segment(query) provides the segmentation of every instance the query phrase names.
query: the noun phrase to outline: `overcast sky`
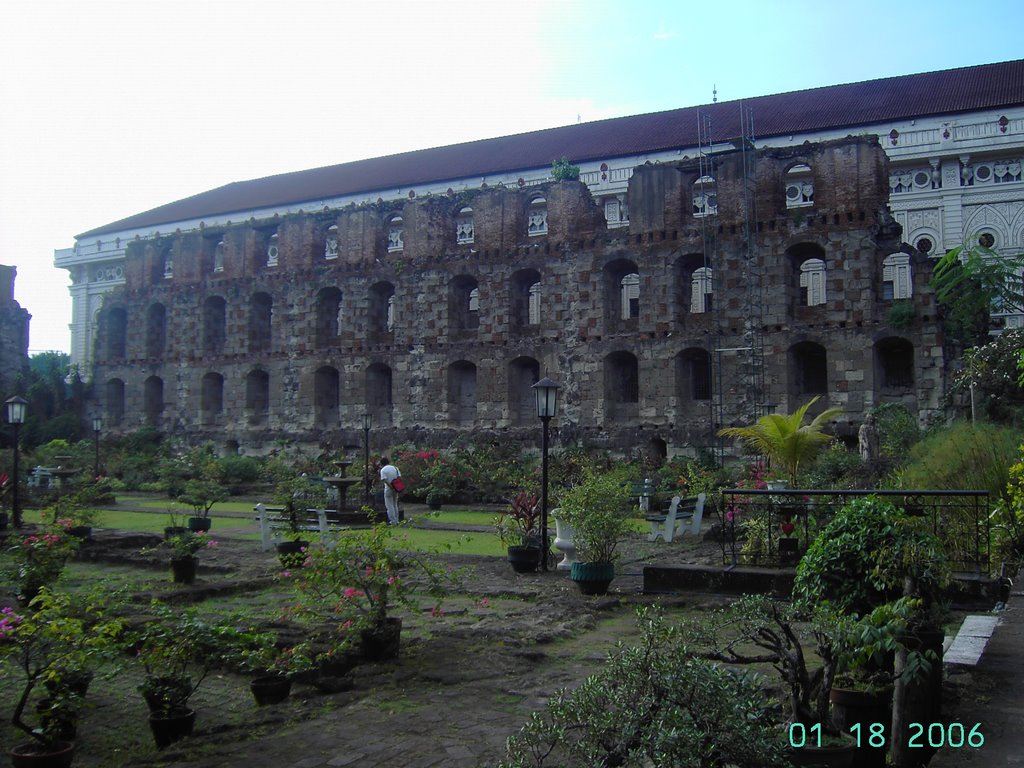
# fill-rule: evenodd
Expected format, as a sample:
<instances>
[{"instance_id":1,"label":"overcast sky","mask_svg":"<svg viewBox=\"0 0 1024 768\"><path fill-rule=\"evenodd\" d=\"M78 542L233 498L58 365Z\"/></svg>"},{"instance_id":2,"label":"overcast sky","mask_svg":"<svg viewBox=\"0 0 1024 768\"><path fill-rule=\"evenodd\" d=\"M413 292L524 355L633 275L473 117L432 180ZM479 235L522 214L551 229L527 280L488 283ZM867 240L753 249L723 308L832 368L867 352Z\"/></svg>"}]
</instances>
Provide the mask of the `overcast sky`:
<instances>
[{"instance_id":1,"label":"overcast sky","mask_svg":"<svg viewBox=\"0 0 1024 768\"><path fill-rule=\"evenodd\" d=\"M0 263L17 265L16 299L32 314L30 351L70 350L69 274L52 266L54 249L70 247L78 233L229 182L410 150L585 121L708 103L715 87L720 101L904 74L1023 58L1021 0L841 2L814 0L705 2L594 0L435 1L375 0L1 0L0 13Z\"/></svg>"}]
</instances>

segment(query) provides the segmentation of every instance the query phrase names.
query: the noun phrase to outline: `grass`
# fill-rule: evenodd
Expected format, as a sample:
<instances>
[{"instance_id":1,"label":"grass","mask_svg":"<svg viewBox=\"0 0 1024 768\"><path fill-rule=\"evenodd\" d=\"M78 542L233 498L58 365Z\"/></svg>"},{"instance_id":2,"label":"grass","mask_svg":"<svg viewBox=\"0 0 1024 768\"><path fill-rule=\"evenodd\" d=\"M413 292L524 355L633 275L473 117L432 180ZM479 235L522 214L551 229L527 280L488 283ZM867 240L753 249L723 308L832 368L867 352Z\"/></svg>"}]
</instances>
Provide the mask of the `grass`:
<instances>
[{"instance_id":1,"label":"grass","mask_svg":"<svg viewBox=\"0 0 1024 768\"><path fill-rule=\"evenodd\" d=\"M423 524L432 524L481 525L492 526L498 513L467 510L440 510L418 518L416 523Z\"/></svg>"},{"instance_id":2,"label":"grass","mask_svg":"<svg viewBox=\"0 0 1024 768\"><path fill-rule=\"evenodd\" d=\"M493 556L504 556L505 550L496 534L489 532L461 532L408 526L400 534L401 546L419 551L442 550L457 554ZM94 527L141 533L163 534L164 528L172 523L168 516L151 512L140 512L117 510L100 510ZM215 539L218 535L246 540L259 541L259 529L255 519L228 517L219 518L211 514L214 522L210 535ZM40 519L40 511L34 510L26 513L26 521L38 523Z\"/></svg>"}]
</instances>

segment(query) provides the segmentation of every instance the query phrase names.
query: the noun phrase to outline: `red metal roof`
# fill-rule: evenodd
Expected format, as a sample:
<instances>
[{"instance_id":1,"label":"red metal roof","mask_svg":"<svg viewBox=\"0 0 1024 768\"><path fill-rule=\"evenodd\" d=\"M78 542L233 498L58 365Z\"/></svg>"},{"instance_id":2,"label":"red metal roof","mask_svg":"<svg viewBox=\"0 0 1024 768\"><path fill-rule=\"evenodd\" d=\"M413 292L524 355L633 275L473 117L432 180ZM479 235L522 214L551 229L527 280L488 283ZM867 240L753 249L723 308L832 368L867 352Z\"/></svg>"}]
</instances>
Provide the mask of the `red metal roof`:
<instances>
[{"instance_id":1,"label":"red metal roof","mask_svg":"<svg viewBox=\"0 0 1024 768\"><path fill-rule=\"evenodd\" d=\"M740 136L740 105L751 108L754 134L758 139L781 135L810 132L1024 104L1024 59L1006 62L860 82L604 120L391 155L233 183L146 211L84 233L79 238L229 213L455 179L487 176L549 166L553 160L565 156L576 162L642 154L698 145L698 111L708 114L715 142Z\"/></svg>"}]
</instances>

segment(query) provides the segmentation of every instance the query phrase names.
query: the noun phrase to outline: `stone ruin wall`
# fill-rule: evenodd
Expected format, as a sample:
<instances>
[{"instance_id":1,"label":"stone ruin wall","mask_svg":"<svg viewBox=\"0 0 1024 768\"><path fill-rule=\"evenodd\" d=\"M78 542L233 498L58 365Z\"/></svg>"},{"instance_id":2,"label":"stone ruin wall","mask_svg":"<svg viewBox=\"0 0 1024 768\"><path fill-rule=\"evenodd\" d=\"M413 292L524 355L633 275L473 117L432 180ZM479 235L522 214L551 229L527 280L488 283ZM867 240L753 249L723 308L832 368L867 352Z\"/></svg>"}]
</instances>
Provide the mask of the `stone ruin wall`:
<instances>
[{"instance_id":1,"label":"stone ruin wall","mask_svg":"<svg viewBox=\"0 0 1024 768\"><path fill-rule=\"evenodd\" d=\"M25 397L25 392L17 392L19 376L28 372L29 363L28 358L29 332L31 315L14 299L14 286L17 270L14 266L0 265L0 392L4 401L17 393Z\"/></svg>"},{"instance_id":2,"label":"stone ruin wall","mask_svg":"<svg viewBox=\"0 0 1024 768\"><path fill-rule=\"evenodd\" d=\"M694 399L686 351L743 347L747 320L741 155L737 151L717 158L718 215L704 220L694 216L691 189L700 172L694 161L637 167L629 185L629 228L609 229L585 185L568 180L520 189L496 188L245 222L134 242L128 252L125 288L107 297L97 343L95 381L108 423L126 432L150 423L188 438L259 454L282 438L330 449L362 444L362 413L374 413L374 449L405 442L442 447L468 432L476 439L539 441L529 385L546 375L563 385L554 444L579 442L624 451L652 445L674 455L714 444L714 399ZM925 256L902 244L886 208L888 178L885 155L872 136L758 153L751 190L756 212L755 251L765 288L761 307L766 397L785 413L809 399L791 350L807 341L826 350L827 388L822 400L845 409L838 431L853 436L867 409L886 401L903 401L923 419L939 411L943 382L942 344ZM901 249L912 256L915 314L911 327L897 330L886 324L891 303L881 300L883 258ZM743 386L745 356L724 353L711 381L722 380L722 422L746 423L755 411ZM713 227L714 311L694 314L689 306L692 271L703 263L707 227ZM888 338L913 349L913 382L885 387L877 345ZM799 306L799 260L812 251L827 264L825 306ZM786 210L784 175L797 162L813 168L814 206ZM631 271L639 275L638 316L622 320L619 280ZM530 204L539 195L546 201L548 232L531 238L527 233ZM212 348L204 301L224 299L224 323ZM338 333L325 328L322 292L340 291ZM529 282L541 283L541 323L523 322ZM455 218L472 207L474 242L456 244ZM388 217L401 214L404 248L388 252ZM269 321L253 322L255 294L272 303ZM268 402L253 401L246 377L262 378ZM278 264L267 267L266 246L271 233L277 232ZM385 297L394 290L393 331L384 327ZM467 313L467 286L476 287L479 310ZM325 259L326 238L336 236L338 259ZM162 410L154 411L154 380L162 383ZM222 242L222 271L213 272L215 244ZM150 314L157 303L165 308L158 324ZM163 276L169 258L174 276Z\"/></svg>"}]
</instances>

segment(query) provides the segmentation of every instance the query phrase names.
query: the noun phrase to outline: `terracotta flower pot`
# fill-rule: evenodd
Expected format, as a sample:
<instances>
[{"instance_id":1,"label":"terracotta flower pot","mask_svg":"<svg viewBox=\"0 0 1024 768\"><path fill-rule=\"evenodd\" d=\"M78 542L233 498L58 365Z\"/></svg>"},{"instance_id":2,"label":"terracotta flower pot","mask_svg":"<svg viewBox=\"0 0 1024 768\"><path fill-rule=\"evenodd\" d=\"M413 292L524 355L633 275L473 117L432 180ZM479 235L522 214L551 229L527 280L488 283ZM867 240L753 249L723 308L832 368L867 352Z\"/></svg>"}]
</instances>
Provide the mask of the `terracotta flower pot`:
<instances>
[{"instance_id":1,"label":"terracotta flower pot","mask_svg":"<svg viewBox=\"0 0 1024 768\"><path fill-rule=\"evenodd\" d=\"M48 747L34 741L15 745L10 751L11 763L14 768L69 768L72 764L75 748L74 743L66 741L55 741Z\"/></svg>"}]
</instances>

